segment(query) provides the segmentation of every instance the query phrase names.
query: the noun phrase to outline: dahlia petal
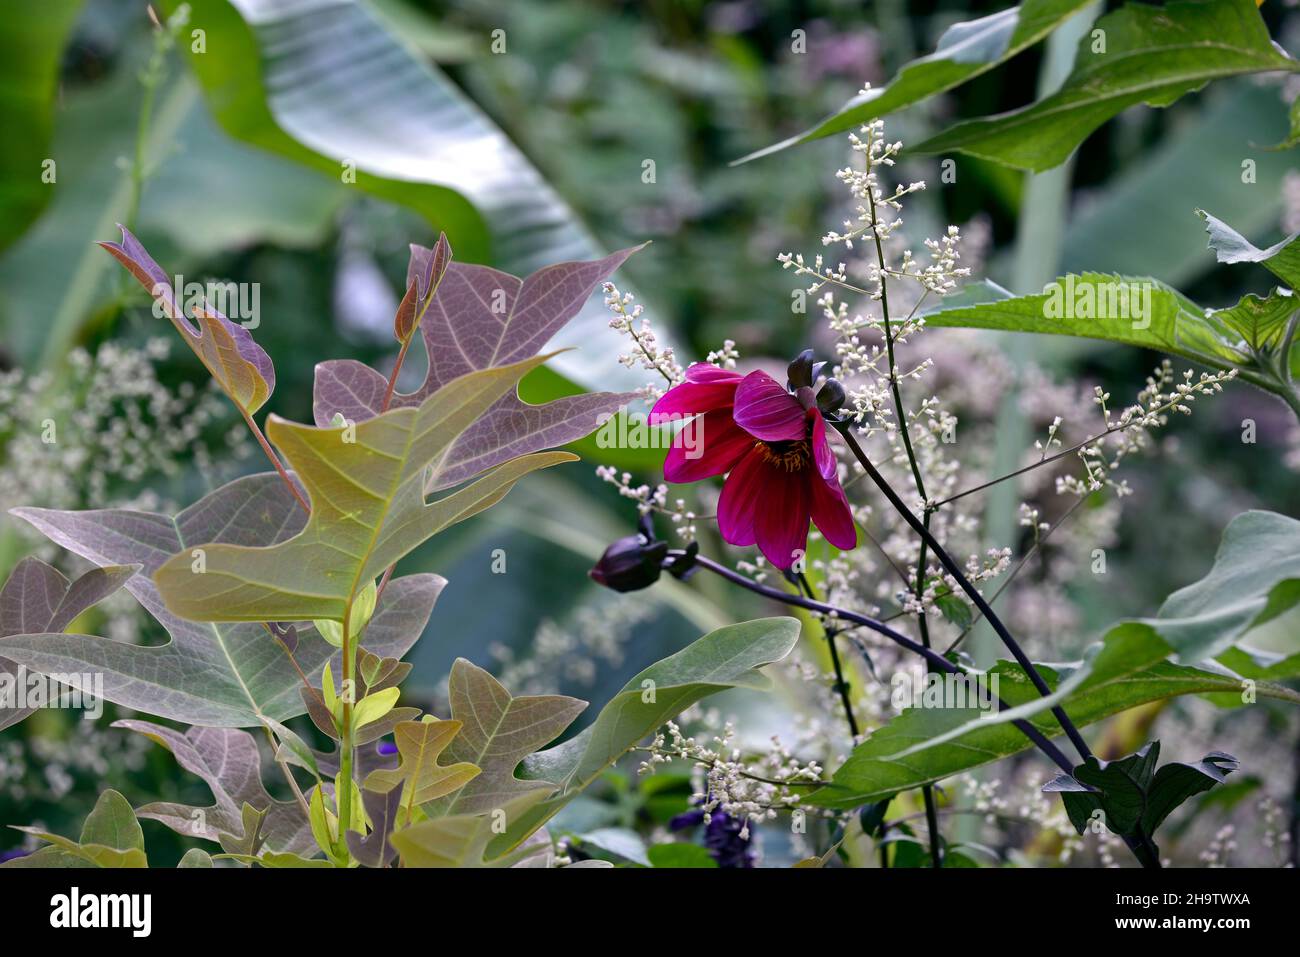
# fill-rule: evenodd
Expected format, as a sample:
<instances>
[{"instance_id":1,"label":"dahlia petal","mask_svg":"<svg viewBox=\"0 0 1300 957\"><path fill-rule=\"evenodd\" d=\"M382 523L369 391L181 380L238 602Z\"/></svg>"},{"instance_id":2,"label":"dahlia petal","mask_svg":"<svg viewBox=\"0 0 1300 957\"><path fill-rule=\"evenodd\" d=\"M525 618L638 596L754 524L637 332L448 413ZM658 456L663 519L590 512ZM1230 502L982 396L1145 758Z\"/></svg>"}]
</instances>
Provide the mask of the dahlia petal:
<instances>
[{"instance_id":1,"label":"dahlia petal","mask_svg":"<svg viewBox=\"0 0 1300 957\"><path fill-rule=\"evenodd\" d=\"M685 375L687 382L704 384L725 383L738 384L745 376L733 370L724 369L707 362L698 362L692 364L686 371Z\"/></svg>"},{"instance_id":2,"label":"dahlia petal","mask_svg":"<svg viewBox=\"0 0 1300 957\"><path fill-rule=\"evenodd\" d=\"M812 447L818 473L826 480L837 480L837 470L835 456L829 445L826 428L824 420L819 412L813 412L813 419Z\"/></svg>"},{"instance_id":3,"label":"dahlia petal","mask_svg":"<svg viewBox=\"0 0 1300 957\"><path fill-rule=\"evenodd\" d=\"M658 425L674 416L703 413L732 405L737 385L743 378L739 373L719 369L707 363L696 363L687 372L687 381L672 388L656 402L649 415L649 424Z\"/></svg>"},{"instance_id":4,"label":"dahlia petal","mask_svg":"<svg viewBox=\"0 0 1300 957\"><path fill-rule=\"evenodd\" d=\"M765 463L760 504L755 521L758 547L771 564L780 570L788 569L806 553L810 513L811 479L816 477L809 470L787 471Z\"/></svg>"},{"instance_id":5,"label":"dahlia petal","mask_svg":"<svg viewBox=\"0 0 1300 957\"><path fill-rule=\"evenodd\" d=\"M829 543L842 550L849 550L857 546L857 531L845 493L836 479L827 480L815 475L810 475L811 509L811 519Z\"/></svg>"},{"instance_id":6,"label":"dahlia petal","mask_svg":"<svg viewBox=\"0 0 1300 957\"><path fill-rule=\"evenodd\" d=\"M712 410L689 421L675 437L664 464L665 481L676 484L689 483L727 472L754 446L755 441L752 435L735 425L729 408Z\"/></svg>"},{"instance_id":7,"label":"dahlia petal","mask_svg":"<svg viewBox=\"0 0 1300 957\"><path fill-rule=\"evenodd\" d=\"M760 504L759 499L764 490L763 483L764 474L767 470L761 453L756 449L738 461L727 477L719 500L718 513L719 532L724 540L731 544L739 546L750 546L756 543L755 518Z\"/></svg>"},{"instance_id":8,"label":"dahlia petal","mask_svg":"<svg viewBox=\"0 0 1300 957\"><path fill-rule=\"evenodd\" d=\"M743 378L736 389L734 397L734 415L736 423L756 437L768 441L789 441L803 439L805 435L805 413L800 403L770 376L761 371L756 371Z\"/></svg>"}]
</instances>

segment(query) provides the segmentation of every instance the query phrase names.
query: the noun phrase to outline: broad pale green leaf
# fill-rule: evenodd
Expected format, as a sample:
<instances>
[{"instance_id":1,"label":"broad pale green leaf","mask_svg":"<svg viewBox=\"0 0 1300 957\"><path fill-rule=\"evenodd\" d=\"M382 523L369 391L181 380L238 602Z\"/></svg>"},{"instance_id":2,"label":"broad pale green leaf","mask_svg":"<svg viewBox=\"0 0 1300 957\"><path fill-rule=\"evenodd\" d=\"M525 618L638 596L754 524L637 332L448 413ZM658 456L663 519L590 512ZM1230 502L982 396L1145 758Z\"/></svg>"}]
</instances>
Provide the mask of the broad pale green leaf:
<instances>
[{"instance_id":1,"label":"broad pale green leaf","mask_svg":"<svg viewBox=\"0 0 1300 957\"><path fill-rule=\"evenodd\" d=\"M488 262L520 275L557 261L592 259L604 253L587 230L517 147L444 74L428 64L362 2L346 0L190 0L192 27L206 30L209 50L220 50L222 55L194 54L189 62L220 125L233 137L315 169L336 182L346 171L355 171L355 188L413 209L446 234L467 261ZM550 348L585 345L588 351L564 354L557 363L558 371L584 387L634 388L637 374L612 366L603 358L619 346L599 297L591 297L579 318ZM181 0L165 0L163 7L171 12Z\"/></svg>"},{"instance_id":2,"label":"broad pale green leaf","mask_svg":"<svg viewBox=\"0 0 1300 957\"><path fill-rule=\"evenodd\" d=\"M1222 263L1255 263L1265 266L1293 290L1300 288L1300 242L1296 241L1300 233L1294 234L1266 249L1258 248L1225 223L1203 210L1198 210L1198 214L1204 219L1209 237L1209 247L1215 251L1217 260Z\"/></svg>"},{"instance_id":3,"label":"broad pale green leaf","mask_svg":"<svg viewBox=\"0 0 1300 957\"><path fill-rule=\"evenodd\" d=\"M182 857L177 866L178 868L193 869L210 869L214 867L212 856L206 851L200 848L190 848Z\"/></svg>"},{"instance_id":4,"label":"broad pale green leaf","mask_svg":"<svg viewBox=\"0 0 1300 957\"><path fill-rule=\"evenodd\" d=\"M253 737L243 730L222 728L193 728L183 732L145 721L120 719L113 726L140 733L171 751L180 767L206 782L216 802L211 806L202 808L171 802L154 802L137 809L140 817L159 821L182 836L221 842L223 835L237 839L245 837L244 807L263 817L259 832L260 848L293 853L314 853L316 846L309 823L296 801L281 802L274 800L263 785L261 755Z\"/></svg>"},{"instance_id":5,"label":"broad pale green leaf","mask_svg":"<svg viewBox=\"0 0 1300 957\"><path fill-rule=\"evenodd\" d=\"M1236 516L1225 529L1211 569L1204 578L1170 595L1158 613L1159 631L1181 661L1192 663L1217 656L1231 648L1252 629L1282 615L1300 604L1300 521L1274 512L1251 510Z\"/></svg>"},{"instance_id":6,"label":"broad pale green leaf","mask_svg":"<svg viewBox=\"0 0 1300 957\"><path fill-rule=\"evenodd\" d=\"M313 508L301 534L279 544L259 548L218 542L199 544L163 563L154 576L160 595L171 613L200 621L278 621L308 619L343 620L355 596L387 568L430 537L500 501L518 479L534 470L577 459L564 452L535 453L501 464L465 487L427 503L424 489L436 486L443 456L461 434L527 373L549 358L542 356L469 374L450 381L416 407L394 410L362 423L322 429L270 417L267 432L306 489Z\"/></svg>"},{"instance_id":7,"label":"broad pale green leaf","mask_svg":"<svg viewBox=\"0 0 1300 957\"><path fill-rule=\"evenodd\" d=\"M587 705L579 699L556 695L513 697L491 674L462 658L455 661L449 677L448 694L452 717L464 725L447 748L448 760L467 762L482 769L480 774L460 789L422 808L429 818L453 814L474 814L500 807L516 797L540 789L549 794L555 790L555 783L518 780L514 772L522 761L556 739Z\"/></svg>"},{"instance_id":8,"label":"broad pale green leaf","mask_svg":"<svg viewBox=\"0 0 1300 957\"><path fill-rule=\"evenodd\" d=\"M315 679L329 660L340 673L340 652L324 641L308 624L299 625L292 659L261 623L202 623L183 618L166 609L151 576L171 556L210 541L257 547L289 539L304 527L304 516L275 473L265 473L230 482L174 516L123 509L70 511L24 508L13 511L56 543L100 566L135 564L143 567L125 586L165 628L173 640L162 646L137 646L88 635L47 634L0 638L0 654L41 673L101 672L104 694L109 700L157 716L202 726L259 727L266 717L281 722L304 712L298 668ZM391 580L364 635L364 646L383 657L401 658L420 636L445 581L437 575L413 575Z\"/></svg>"},{"instance_id":9,"label":"broad pale green leaf","mask_svg":"<svg viewBox=\"0 0 1300 957\"><path fill-rule=\"evenodd\" d=\"M1235 662L1246 666L1240 677L1269 680L1289 677L1290 664L1258 668L1247 651L1233 647L1252 629L1287 613L1300 604L1300 522L1272 512L1250 511L1237 515L1225 530L1213 566L1206 577L1172 594L1161 607L1156 618L1123 623L1110 630L1104 641L1074 666L1050 695L1037 697L992 715L978 715L886 757L898 761L996 723L1029 718L1070 699L1096 682L1116 679L1171 656L1191 665L1216 657L1228 669ZM1273 685L1266 685L1266 695L1279 696Z\"/></svg>"},{"instance_id":10,"label":"broad pale green leaf","mask_svg":"<svg viewBox=\"0 0 1300 957\"><path fill-rule=\"evenodd\" d=\"M1071 74L1057 92L1029 106L1000 115L962 122L913 148L920 153L961 152L1025 170L1040 171L1062 164L1091 132L1128 107L1142 103L1162 108L1215 79L1266 72L1296 72L1300 67L1273 43L1254 0L1174 0L1160 7L1132 2L1098 20L1094 30L1081 40Z\"/></svg>"},{"instance_id":11,"label":"broad pale green leaf","mask_svg":"<svg viewBox=\"0 0 1300 957\"><path fill-rule=\"evenodd\" d=\"M385 794L400 786L402 790L402 807L409 809L444 796L463 786L479 774L480 767L465 761L444 765L440 763L443 752L461 729L461 722L454 720L427 719L400 723L394 729L395 742L401 759L397 769L372 771L365 779L365 789Z\"/></svg>"},{"instance_id":12,"label":"broad pale green leaf","mask_svg":"<svg viewBox=\"0 0 1300 957\"><path fill-rule=\"evenodd\" d=\"M998 66L1041 40L1064 21L1087 5L1087 0L1027 0L1023 4L974 20L953 24L941 37L934 52L909 63L885 86L854 97L838 111L807 131L751 154L738 161L742 163L774 153L792 146L846 131L955 87Z\"/></svg>"},{"instance_id":13,"label":"broad pale green leaf","mask_svg":"<svg viewBox=\"0 0 1300 957\"><path fill-rule=\"evenodd\" d=\"M65 855L78 859L85 866L105 868L147 868L147 859L143 842L143 834L129 803L119 792L109 789L102 793L84 823L80 841L75 841L34 827L17 827L16 829L47 840L61 852L25 866L42 866L65 867L73 865L66 860Z\"/></svg>"},{"instance_id":14,"label":"broad pale green leaf","mask_svg":"<svg viewBox=\"0 0 1300 957\"><path fill-rule=\"evenodd\" d=\"M19 4L6 11L5 29L0 34L0 119L6 132L6 148L0 152L0 249L10 244L37 218L52 194L59 179L45 176L58 171L44 166L53 156L50 145L65 40L82 5L81 0L51 0L41 4Z\"/></svg>"},{"instance_id":15,"label":"broad pale green leaf","mask_svg":"<svg viewBox=\"0 0 1300 957\"><path fill-rule=\"evenodd\" d=\"M784 658L793 648L799 636L799 622L794 618L782 617L756 620L723 627L700 638L681 651L662 660L636 675L605 705L593 723L580 734L559 745L524 759L520 774L521 778L557 784L559 792L510 822L509 829L490 849L495 855L519 844L623 755L667 721L703 698L730 688L769 689L770 681L759 669Z\"/></svg>"}]
</instances>

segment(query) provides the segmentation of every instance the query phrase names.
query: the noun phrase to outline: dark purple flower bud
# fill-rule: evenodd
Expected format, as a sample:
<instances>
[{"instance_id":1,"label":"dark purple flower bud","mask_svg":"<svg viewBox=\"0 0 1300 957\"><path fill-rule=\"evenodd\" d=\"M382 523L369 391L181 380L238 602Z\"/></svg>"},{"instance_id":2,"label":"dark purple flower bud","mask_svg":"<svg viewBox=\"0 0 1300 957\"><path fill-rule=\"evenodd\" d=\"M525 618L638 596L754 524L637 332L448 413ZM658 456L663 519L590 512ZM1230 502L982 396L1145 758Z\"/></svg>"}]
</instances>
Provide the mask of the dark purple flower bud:
<instances>
[{"instance_id":1,"label":"dark purple flower bud","mask_svg":"<svg viewBox=\"0 0 1300 957\"><path fill-rule=\"evenodd\" d=\"M813 350L809 349L800 353L789 365L787 370L788 378L787 388L792 392L802 388L809 388L814 384L815 378L814 367L815 363Z\"/></svg>"},{"instance_id":2,"label":"dark purple flower bud","mask_svg":"<svg viewBox=\"0 0 1300 957\"><path fill-rule=\"evenodd\" d=\"M845 403L847 397L843 387L834 377L825 381L817 396L817 403L824 416L828 418L833 418Z\"/></svg>"},{"instance_id":3,"label":"dark purple flower bud","mask_svg":"<svg viewBox=\"0 0 1300 957\"><path fill-rule=\"evenodd\" d=\"M609 546L588 575L595 581L618 592L630 592L648 587L658 581L668 550L667 542L652 541L641 533L620 539Z\"/></svg>"}]
</instances>

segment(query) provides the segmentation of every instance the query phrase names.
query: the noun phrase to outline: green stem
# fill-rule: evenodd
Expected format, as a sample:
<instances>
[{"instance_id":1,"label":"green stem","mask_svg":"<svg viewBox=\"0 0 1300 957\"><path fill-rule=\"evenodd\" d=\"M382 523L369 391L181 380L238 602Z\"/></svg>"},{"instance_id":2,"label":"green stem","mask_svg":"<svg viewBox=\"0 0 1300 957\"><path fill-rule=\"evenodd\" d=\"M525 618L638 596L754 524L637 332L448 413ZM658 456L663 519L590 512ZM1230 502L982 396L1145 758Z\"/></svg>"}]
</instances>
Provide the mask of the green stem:
<instances>
[{"instance_id":1,"label":"green stem","mask_svg":"<svg viewBox=\"0 0 1300 957\"><path fill-rule=\"evenodd\" d=\"M343 707L340 748L340 769L335 781L335 795L338 814L338 843L336 853L346 866L350 856L345 835L350 827L352 812L352 786L354 755L353 732L353 705L352 700L355 695L355 683L353 677L353 637L350 633L352 599L348 600L344 610L342 625L342 701Z\"/></svg>"}]
</instances>

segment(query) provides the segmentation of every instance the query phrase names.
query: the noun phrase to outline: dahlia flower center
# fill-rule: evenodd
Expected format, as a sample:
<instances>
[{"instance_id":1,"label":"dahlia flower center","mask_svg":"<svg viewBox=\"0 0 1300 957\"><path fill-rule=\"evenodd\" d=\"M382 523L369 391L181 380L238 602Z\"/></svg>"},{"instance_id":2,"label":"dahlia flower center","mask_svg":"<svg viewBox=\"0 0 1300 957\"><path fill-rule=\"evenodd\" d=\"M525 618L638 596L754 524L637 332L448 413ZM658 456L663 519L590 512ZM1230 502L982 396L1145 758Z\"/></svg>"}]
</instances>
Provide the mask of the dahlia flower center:
<instances>
[{"instance_id":1,"label":"dahlia flower center","mask_svg":"<svg viewBox=\"0 0 1300 957\"><path fill-rule=\"evenodd\" d=\"M766 463L772 464L787 472L795 472L803 470L811 464L812 458L811 448L808 440L795 440L797 441L756 442L755 446Z\"/></svg>"}]
</instances>

